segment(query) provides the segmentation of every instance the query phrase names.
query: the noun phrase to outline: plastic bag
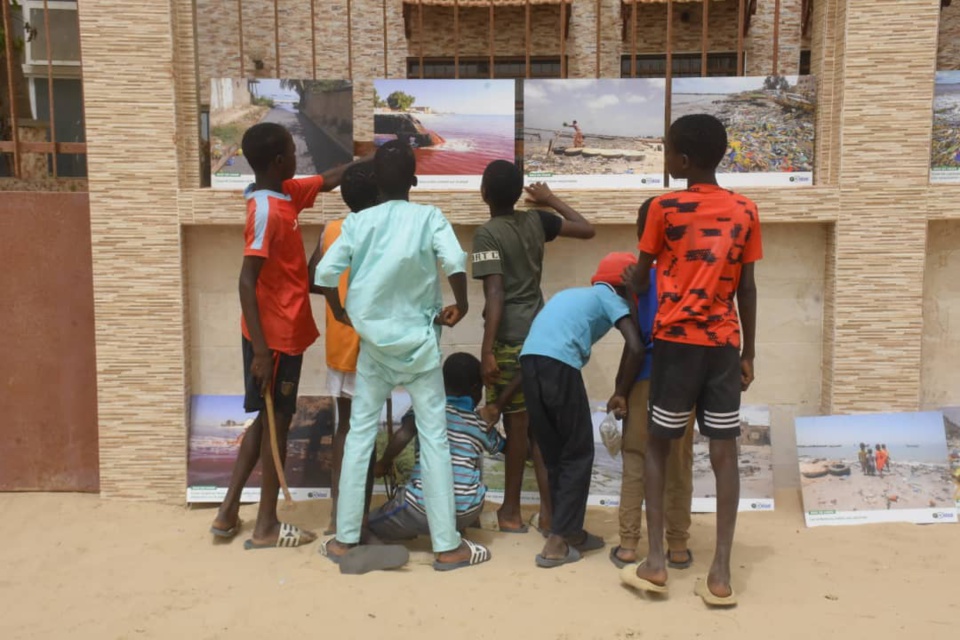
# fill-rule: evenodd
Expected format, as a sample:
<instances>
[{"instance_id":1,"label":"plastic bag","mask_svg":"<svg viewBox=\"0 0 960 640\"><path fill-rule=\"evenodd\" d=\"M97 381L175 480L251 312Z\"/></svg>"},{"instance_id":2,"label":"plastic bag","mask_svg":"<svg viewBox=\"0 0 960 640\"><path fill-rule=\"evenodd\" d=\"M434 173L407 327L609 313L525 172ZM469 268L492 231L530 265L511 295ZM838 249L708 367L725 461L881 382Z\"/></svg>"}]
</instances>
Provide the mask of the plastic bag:
<instances>
[{"instance_id":1,"label":"plastic bag","mask_svg":"<svg viewBox=\"0 0 960 640\"><path fill-rule=\"evenodd\" d=\"M614 413L610 411L604 419L599 428L601 439L611 457L616 457L621 451L622 440L621 431L616 417Z\"/></svg>"}]
</instances>

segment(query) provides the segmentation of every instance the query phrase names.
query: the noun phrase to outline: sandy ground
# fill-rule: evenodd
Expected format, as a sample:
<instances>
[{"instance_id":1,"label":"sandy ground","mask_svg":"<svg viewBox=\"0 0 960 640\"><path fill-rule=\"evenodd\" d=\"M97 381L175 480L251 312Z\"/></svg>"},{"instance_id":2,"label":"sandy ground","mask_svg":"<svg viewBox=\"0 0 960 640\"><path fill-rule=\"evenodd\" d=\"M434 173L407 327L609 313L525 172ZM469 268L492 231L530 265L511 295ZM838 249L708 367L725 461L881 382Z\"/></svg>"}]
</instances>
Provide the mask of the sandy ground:
<instances>
[{"instance_id":1,"label":"sandy ground","mask_svg":"<svg viewBox=\"0 0 960 640\"><path fill-rule=\"evenodd\" d=\"M241 544L250 525L233 544L213 546L206 530L214 511L101 500L94 496L41 494L0 494L0 537L0 638L7 640L65 638L147 638L232 639L276 637L373 638L677 639L684 638L889 638L910 635L929 638L954 638L960 606L956 588L960 554L942 552L958 548L960 525L879 525L804 529L796 491L777 494L777 512L741 514L735 555L735 583L742 604L735 611L708 611L692 593L695 576L706 571L712 539L712 516L694 516L692 546L698 560L692 570L672 572L670 599L651 603L621 587L604 550L574 565L553 570L536 569L532 560L541 543L537 535L476 534L491 546L495 560L479 568L439 574L420 564L398 572L342 577L330 562L316 554L317 545L293 550L244 551ZM288 516L296 523L320 528L326 521L327 501L299 505ZM587 524L611 541L616 532L614 511L598 509L591 511ZM251 520L255 508L247 506L241 514Z\"/></svg>"}]
</instances>

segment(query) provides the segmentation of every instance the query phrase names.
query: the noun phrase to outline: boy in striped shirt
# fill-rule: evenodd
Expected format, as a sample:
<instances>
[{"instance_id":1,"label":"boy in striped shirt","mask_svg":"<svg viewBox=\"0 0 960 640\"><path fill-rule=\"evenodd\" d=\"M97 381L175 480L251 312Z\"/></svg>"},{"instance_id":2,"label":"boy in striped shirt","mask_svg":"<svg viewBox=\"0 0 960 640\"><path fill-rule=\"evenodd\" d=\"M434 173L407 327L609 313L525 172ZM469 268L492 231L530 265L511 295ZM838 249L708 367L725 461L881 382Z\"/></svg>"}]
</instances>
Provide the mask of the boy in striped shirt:
<instances>
[{"instance_id":1,"label":"boy in striped shirt","mask_svg":"<svg viewBox=\"0 0 960 640\"><path fill-rule=\"evenodd\" d=\"M443 366L443 375L446 394L446 416L453 471L457 530L462 531L477 521L483 509L486 488L482 480L482 459L485 452L493 454L503 451L505 440L475 411L484 390L479 359L467 353L456 353L447 358ZM393 499L371 513L369 517L369 531L382 540L404 540L430 534L423 497L419 446L417 446L416 461L407 484ZM404 449L417 432L412 408L403 418L400 428L393 436L375 467L375 475L381 477L389 470L394 460Z\"/></svg>"}]
</instances>

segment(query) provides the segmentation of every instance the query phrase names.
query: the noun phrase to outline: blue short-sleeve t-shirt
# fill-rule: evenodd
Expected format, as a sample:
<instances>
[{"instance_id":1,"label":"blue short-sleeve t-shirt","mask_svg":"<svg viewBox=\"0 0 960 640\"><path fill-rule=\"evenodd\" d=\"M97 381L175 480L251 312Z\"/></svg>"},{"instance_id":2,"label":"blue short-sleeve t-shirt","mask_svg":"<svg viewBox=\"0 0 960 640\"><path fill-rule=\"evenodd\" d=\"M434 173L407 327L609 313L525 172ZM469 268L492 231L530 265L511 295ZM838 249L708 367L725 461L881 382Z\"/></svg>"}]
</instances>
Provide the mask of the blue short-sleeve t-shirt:
<instances>
[{"instance_id":1,"label":"blue short-sleeve t-shirt","mask_svg":"<svg viewBox=\"0 0 960 640\"><path fill-rule=\"evenodd\" d=\"M589 360L592 346L598 341L621 319L631 314L628 303L607 284L599 283L591 287L568 289L558 293L550 299L535 318L520 355L537 355L550 357L580 370Z\"/></svg>"}]
</instances>

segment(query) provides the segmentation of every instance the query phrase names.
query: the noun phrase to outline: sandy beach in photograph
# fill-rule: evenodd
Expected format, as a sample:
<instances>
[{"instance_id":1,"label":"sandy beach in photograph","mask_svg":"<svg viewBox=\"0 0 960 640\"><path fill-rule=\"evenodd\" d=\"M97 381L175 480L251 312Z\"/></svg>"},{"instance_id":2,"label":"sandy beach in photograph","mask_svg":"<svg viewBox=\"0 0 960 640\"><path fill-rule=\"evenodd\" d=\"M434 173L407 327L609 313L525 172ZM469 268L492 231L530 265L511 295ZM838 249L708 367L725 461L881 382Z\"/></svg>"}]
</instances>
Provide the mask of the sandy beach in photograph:
<instances>
[{"instance_id":1,"label":"sandy beach in photograph","mask_svg":"<svg viewBox=\"0 0 960 640\"><path fill-rule=\"evenodd\" d=\"M742 500L751 499L772 499L774 494L772 446L741 445L739 456L740 482L740 496ZM694 444L694 465L693 469L694 487L693 498L716 498L716 482L709 458L709 444Z\"/></svg>"},{"instance_id":2,"label":"sandy beach in photograph","mask_svg":"<svg viewBox=\"0 0 960 640\"><path fill-rule=\"evenodd\" d=\"M917 509L950 507L954 505L947 461L942 463L912 462L892 459L892 464L882 477L878 475L870 476L864 474L857 459L843 458L831 459L800 456L801 481L805 510L861 511L895 509ZM850 470L850 475L838 476L829 473L817 478L806 477L804 473L818 473L828 465L845 464Z\"/></svg>"},{"instance_id":3,"label":"sandy beach in photograph","mask_svg":"<svg viewBox=\"0 0 960 640\"><path fill-rule=\"evenodd\" d=\"M542 129L526 129L524 133L524 151L525 171L534 176L539 172L569 175L607 175L660 173L663 169L663 139L596 135L584 130L584 147L574 149L572 131L553 131Z\"/></svg>"}]
</instances>

